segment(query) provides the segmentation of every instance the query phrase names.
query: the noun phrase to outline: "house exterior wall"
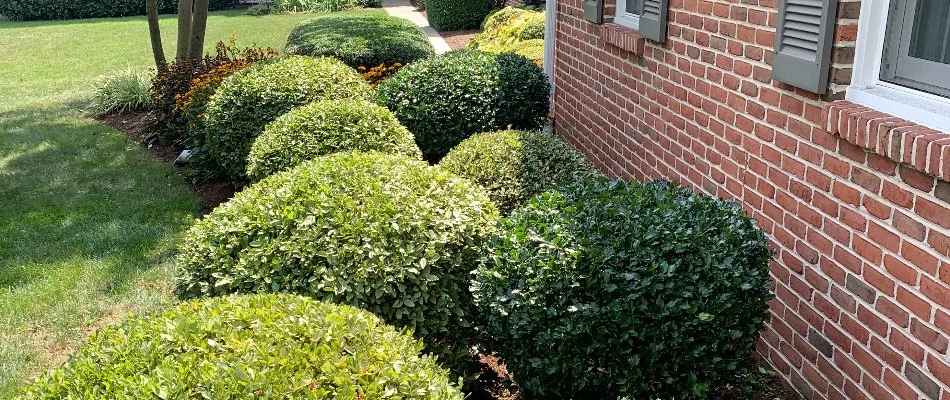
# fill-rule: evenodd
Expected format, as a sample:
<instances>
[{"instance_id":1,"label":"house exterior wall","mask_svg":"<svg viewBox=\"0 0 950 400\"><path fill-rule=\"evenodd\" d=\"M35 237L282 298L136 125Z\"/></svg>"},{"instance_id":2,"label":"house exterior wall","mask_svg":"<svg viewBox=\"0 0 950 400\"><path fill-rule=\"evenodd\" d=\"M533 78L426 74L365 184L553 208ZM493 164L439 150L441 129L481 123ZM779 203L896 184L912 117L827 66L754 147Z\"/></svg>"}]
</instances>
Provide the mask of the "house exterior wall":
<instances>
[{"instance_id":1,"label":"house exterior wall","mask_svg":"<svg viewBox=\"0 0 950 400\"><path fill-rule=\"evenodd\" d=\"M585 153L607 175L640 180L667 178L711 195L735 200L760 223L777 252L772 268L776 298L770 305L772 316L756 348L759 356L777 369L798 392L812 399L950 399L950 357L948 353L950 318L950 136L842 100L851 75L860 2L843 0L839 4L830 92L821 96L772 81L770 68L777 16L777 0L670 0L668 39L662 44L644 40L632 32L611 24L597 25L584 21L582 0L558 0L555 30L554 95L555 133ZM605 16L613 15L614 0L607 0Z\"/></svg>"}]
</instances>

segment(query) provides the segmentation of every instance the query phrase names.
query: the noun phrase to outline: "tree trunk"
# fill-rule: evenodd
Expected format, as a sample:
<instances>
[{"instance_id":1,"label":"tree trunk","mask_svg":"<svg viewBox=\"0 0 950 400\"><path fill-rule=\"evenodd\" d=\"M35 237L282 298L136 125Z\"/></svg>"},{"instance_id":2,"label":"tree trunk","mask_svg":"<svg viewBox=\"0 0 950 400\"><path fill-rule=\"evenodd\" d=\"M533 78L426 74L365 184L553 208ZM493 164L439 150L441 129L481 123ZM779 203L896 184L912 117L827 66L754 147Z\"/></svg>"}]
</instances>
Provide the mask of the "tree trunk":
<instances>
[{"instance_id":1,"label":"tree trunk","mask_svg":"<svg viewBox=\"0 0 950 400\"><path fill-rule=\"evenodd\" d=\"M193 13L192 32L190 46L190 58L197 61L203 57L203 48L208 15L209 4L209 0L195 0Z\"/></svg>"},{"instance_id":2,"label":"tree trunk","mask_svg":"<svg viewBox=\"0 0 950 400\"><path fill-rule=\"evenodd\" d=\"M157 72L161 73L165 71L167 66L167 62L165 57L160 30L157 6L157 0L146 0L147 16L152 50Z\"/></svg>"},{"instance_id":3,"label":"tree trunk","mask_svg":"<svg viewBox=\"0 0 950 400\"><path fill-rule=\"evenodd\" d=\"M177 54L176 58L179 63L183 61L189 57L190 48L189 48L191 36L193 5L193 0L179 0L178 13L178 29Z\"/></svg>"}]
</instances>

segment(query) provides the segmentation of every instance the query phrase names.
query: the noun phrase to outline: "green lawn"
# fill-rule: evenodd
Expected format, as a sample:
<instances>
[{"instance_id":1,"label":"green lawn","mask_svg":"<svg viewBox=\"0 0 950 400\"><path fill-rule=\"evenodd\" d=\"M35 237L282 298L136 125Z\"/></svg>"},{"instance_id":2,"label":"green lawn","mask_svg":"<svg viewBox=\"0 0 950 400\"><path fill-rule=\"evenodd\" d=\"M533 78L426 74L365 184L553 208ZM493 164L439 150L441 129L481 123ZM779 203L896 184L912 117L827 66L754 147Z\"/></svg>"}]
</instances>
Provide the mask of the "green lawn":
<instances>
[{"instance_id":1,"label":"green lawn","mask_svg":"<svg viewBox=\"0 0 950 400\"><path fill-rule=\"evenodd\" d=\"M174 171L120 133L89 118L84 111L96 77L122 69L152 66L145 17L130 18L41 22L12 22L0 19L0 398L11 398L27 382L47 368L61 362L97 327L120 320L130 312L138 313L172 304L170 276L175 242L197 214L197 199ZM291 27L308 15L250 17L233 10L210 16L206 48L212 49L215 42L235 35L240 45L256 44L281 49ZM175 16L162 19L167 54L174 56Z\"/></svg>"}]
</instances>

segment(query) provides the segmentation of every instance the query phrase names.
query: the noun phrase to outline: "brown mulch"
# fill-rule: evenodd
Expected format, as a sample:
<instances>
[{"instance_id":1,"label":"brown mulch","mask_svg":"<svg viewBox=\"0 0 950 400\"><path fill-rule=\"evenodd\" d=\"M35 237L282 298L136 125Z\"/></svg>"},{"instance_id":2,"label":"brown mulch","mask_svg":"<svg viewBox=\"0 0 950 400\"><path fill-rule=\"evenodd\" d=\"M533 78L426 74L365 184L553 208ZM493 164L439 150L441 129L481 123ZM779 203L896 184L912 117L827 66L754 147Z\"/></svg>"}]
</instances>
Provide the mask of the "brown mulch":
<instances>
[{"instance_id":1,"label":"brown mulch","mask_svg":"<svg viewBox=\"0 0 950 400\"><path fill-rule=\"evenodd\" d=\"M463 49L476 34L480 32L477 28L472 30L464 30L444 32L440 32L440 34L450 47L454 50Z\"/></svg>"},{"instance_id":2,"label":"brown mulch","mask_svg":"<svg viewBox=\"0 0 950 400\"><path fill-rule=\"evenodd\" d=\"M181 152L181 149L173 145L163 144L157 141L146 144L146 136L143 128L148 112L127 112L97 116L96 119L105 124L125 133L129 139L142 146L166 163L172 164L179 173L185 172L185 168L173 163ZM196 182L189 179L189 185L199 199L202 215L206 214L222 203L230 199L240 188L232 181L224 179L213 179Z\"/></svg>"}]
</instances>

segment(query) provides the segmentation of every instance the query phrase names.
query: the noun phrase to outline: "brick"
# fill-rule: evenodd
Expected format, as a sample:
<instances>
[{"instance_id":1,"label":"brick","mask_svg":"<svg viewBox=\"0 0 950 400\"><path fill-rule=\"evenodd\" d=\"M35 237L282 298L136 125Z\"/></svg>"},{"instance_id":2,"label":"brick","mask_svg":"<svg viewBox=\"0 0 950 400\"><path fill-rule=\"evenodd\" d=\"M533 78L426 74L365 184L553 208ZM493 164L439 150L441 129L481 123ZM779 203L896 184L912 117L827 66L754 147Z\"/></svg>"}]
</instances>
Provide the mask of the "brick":
<instances>
[{"instance_id":1,"label":"brick","mask_svg":"<svg viewBox=\"0 0 950 400\"><path fill-rule=\"evenodd\" d=\"M894 296L895 287L896 285L894 280L872 267L865 267L863 273L863 277L866 282L878 290L879 292L888 296Z\"/></svg>"},{"instance_id":2,"label":"brick","mask_svg":"<svg viewBox=\"0 0 950 400\"><path fill-rule=\"evenodd\" d=\"M891 300L882 297L877 300L876 309L882 313L895 323L904 328L908 328L909 322L910 314L901 308Z\"/></svg>"},{"instance_id":3,"label":"brick","mask_svg":"<svg viewBox=\"0 0 950 400\"><path fill-rule=\"evenodd\" d=\"M877 293L875 289L856 276L849 274L848 273L846 281L846 287L849 291L869 304L874 304Z\"/></svg>"},{"instance_id":4,"label":"brick","mask_svg":"<svg viewBox=\"0 0 950 400\"><path fill-rule=\"evenodd\" d=\"M860 367L872 375L873 378L879 379L882 375L884 365L874 357L871 352L860 346L853 346L852 349L851 354ZM859 379L861 376L855 377L850 374L855 379ZM839 358L836 354L836 359ZM875 339L882 344L879 340Z\"/></svg>"},{"instance_id":5,"label":"brick","mask_svg":"<svg viewBox=\"0 0 950 400\"><path fill-rule=\"evenodd\" d=\"M894 329L889 337L890 344L898 351L908 358L914 361L919 365L923 364L925 352L923 348L914 342L900 330Z\"/></svg>"},{"instance_id":6,"label":"brick","mask_svg":"<svg viewBox=\"0 0 950 400\"><path fill-rule=\"evenodd\" d=\"M935 182L934 178L909 167L904 166L900 166L899 170L901 179L906 183L917 189L928 193L934 188Z\"/></svg>"},{"instance_id":7,"label":"brick","mask_svg":"<svg viewBox=\"0 0 950 400\"><path fill-rule=\"evenodd\" d=\"M882 179L874 173L859 167L853 165L851 172L851 181L874 193L880 193L882 185Z\"/></svg>"},{"instance_id":8,"label":"brick","mask_svg":"<svg viewBox=\"0 0 950 400\"><path fill-rule=\"evenodd\" d=\"M915 219L900 211L895 210L892 222L892 226L901 232L917 240L922 241L926 238L926 227Z\"/></svg>"},{"instance_id":9,"label":"brick","mask_svg":"<svg viewBox=\"0 0 950 400\"><path fill-rule=\"evenodd\" d=\"M936 197L946 203L950 204L950 182L944 181L938 181L936 186L935 193ZM944 162L950 162L950 160L948 160Z\"/></svg>"},{"instance_id":10,"label":"brick","mask_svg":"<svg viewBox=\"0 0 950 400\"><path fill-rule=\"evenodd\" d=\"M912 318L910 331L912 335L928 346L940 353L944 353L948 347L948 339L947 335L927 326L918 319Z\"/></svg>"},{"instance_id":11,"label":"brick","mask_svg":"<svg viewBox=\"0 0 950 400\"><path fill-rule=\"evenodd\" d=\"M928 370L945 386L950 387L950 364L946 361L932 355L928 353L926 362Z\"/></svg>"},{"instance_id":12,"label":"brick","mask_svg":"<svg viewBox=\"0 0 950 400\"><path fill-rule=\"evenodd\" d=\"M849 294L839 287L835 285L831 285L830 292L832 299L836 303L841 307L843 311L848 312L854 314L856 311L856 303L854 298Z\"/></svg>"},{"instance_id":13,"label":"brick","mask_svg":"<svg viewBox=\"0 0 950 400\"><path fill-rule=\"evenodd\" d=\"M915 390L897 374L893 370L887 369L884 374L884 382L887 387L894 391L900 399L918 399L918 396Z\"/></svg>"},{"instance_id":14,"label":"brick","mask_svg":"<svg viewBox=\"0 0 950 400\"><path fill-rule=\"evenodd\" d=\"M915 203L915 210L919 215L936 224L945 228L950 229L950 207L946 204L939 204L924 198L918 197Z\"/></svg>"},{"instance_id":15,"label":"brick","mask_svg":"<svg viewBox=\"0 0 950 400\"><path fill-rule=\"evenodd\" d=\"M888 333L888 324L886 321L870 311L867 307L862 305L858 307L857 316L860 322L882 337L886 337Z\"/></svg>"},{"instance_id":16,"label":"brick","mask_svg":"<svg viewBox=\"0 0 950 400\"><path fill-rule=\"evenodd\" d=\"M902 282L911 286L916 286L919 274L916 269L908 265L894 256L887 254L884 258L884 264L886 271Z\"/></svg>"},{"instance_id":17,"label":"brick","mask_svg":"<svg viewBox=\"0 0 950 400\"><path fill-rule=\"evenodd\" d=\"M832 357L834 349L834 345L826 339L819 333L813 329L809 327L807 337L808 335L808 342L814 346L814 348L827 357Z\"/></svg>"},{"instance_id":18,"label":"brick","mask_svg":"<svg viewBox=\"0 0 950 400\"><path fill-rule=\"evenodd\" d=\"M904 369L904 374L908 379L912 383L931 399L939 399L941 394L941 386L925 373L909 362L905 362Z\"/></svg>"},{"instance_id":19,"label":"brick","mask_svg":"<svg viewBox=\"0 0 950 400\"><path fill-rule=\"evenodd\" d=\"M933 280L925 276L921 276L920 281L920 293L925 296L936 304L946 308L950 308L950 290L944 285Z\"/></svg>"},{"instance_id":20,"label":"brick","mask_svg":"<svg viewBox=\"0 0 950 400\"><path fill-rule=\"evenodd\" d=\"M887 364L893 368L900 369L905 359L901 354L894 350L890 344L889 344L876 337L871 338L871 351ZM882 376L878 376L880 379Z\"/></svg>"}]
</instances>

